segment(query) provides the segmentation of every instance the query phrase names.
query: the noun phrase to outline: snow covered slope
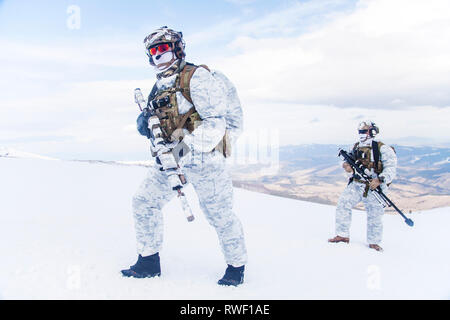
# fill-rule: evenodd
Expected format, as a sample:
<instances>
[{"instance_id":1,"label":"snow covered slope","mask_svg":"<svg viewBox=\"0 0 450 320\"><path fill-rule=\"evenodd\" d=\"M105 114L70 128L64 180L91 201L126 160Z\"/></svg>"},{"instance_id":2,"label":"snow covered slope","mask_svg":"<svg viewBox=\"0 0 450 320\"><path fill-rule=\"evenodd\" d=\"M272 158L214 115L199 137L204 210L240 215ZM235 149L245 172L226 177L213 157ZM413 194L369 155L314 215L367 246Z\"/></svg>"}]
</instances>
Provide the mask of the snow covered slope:
<instances>
[{"instance_id":1,"label":"snow covered slope","mask_svg":"<svg viewBox=\"0 0 450 320\"><path fill-rule=\"evenodd\" d=\"M266 299L450 299L450 242L447 237L450 218L448 207L413 215L416 226L410 229L399 216L385 215L384 254L368 249L365 242L365 214L355 211L350 245L341 244L337 245L328 244L326 240L333 235L335 207L282 198L235 189L235 210L243 222L246 234L250 261L247 268L245 285L237 288L220 287L215 283L223 274L225 267L214 230L207 223L199 209L194 191L189 187L187 192L196 216L195 222L187 223L175 198L165 209L165 247L161 254L163 276L158 279L130 279L121 277L119 270L134 263L136 259L133 222L131 212L131 199L146 171L145 167L29 159L0 158L0 295L5 299Z\"/></svg>"}]
</instances>

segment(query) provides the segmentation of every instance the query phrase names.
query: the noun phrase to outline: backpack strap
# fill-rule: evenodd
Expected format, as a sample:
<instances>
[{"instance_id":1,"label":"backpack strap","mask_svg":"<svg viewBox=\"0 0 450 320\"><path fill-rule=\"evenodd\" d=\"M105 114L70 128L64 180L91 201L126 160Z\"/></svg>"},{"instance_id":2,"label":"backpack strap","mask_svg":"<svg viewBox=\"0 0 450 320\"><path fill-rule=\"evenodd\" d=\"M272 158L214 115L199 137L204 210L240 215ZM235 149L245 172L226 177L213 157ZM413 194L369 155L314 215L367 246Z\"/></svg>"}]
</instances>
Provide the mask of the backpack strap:
<instances>
[{"instance_id":1,"label":"backpack strap","mask_svg":"<svg viewBox=\"0 0 450 320\"><path fill-rule=\"evenodd\" d=\"M203 65L199 65L199 67L201 67L205 69L209 72L211 72L211 71L207 65L201 64Z\"/></svg>"},{"instance_id":2,"label":"backpack strap","mask_svg":"<svg viewBox=\"0 0 450 320\"><path fill-rule=\"evenodd\" d=\"M354 144L352 151L353 156L354 156L355 158L356 154L358 147L359 143L358 142Z\"/></svg>"},{"instance_id":3,"label":"backpack strap","mask_svg":"<svg viewBox=\"0 0 450 320\"><path fill-rule=\"evenodd\" d=\"M191 104L194 104L190 94L190 82L193 75L197 68L201 67L209 71L210 73L210 69L205 65L201 65L197 66L191 63L186 63L186 64L182 71L180 72L179 79L178 87L179 87L182 94Z\"/></svg>"},{"instance_id":4,"label":"backpack strap","mask_svg":"<svg viewBox=\"0 0 450 320\"><path fill-rule=\"evenodd\" d=\"M382 167L381 163L380 165L381 159L380 155L381 153L380 148L385 144L380 141L372 141L372 151L373 153L375 166L374 167L376 173L379 174L382 172L380 170Z\"/></svg>"},{"instance_id":5,"label":"backpack strap","mask_svg":"<svg viewBox=\"0 0 450 320\"><path fill-rule=\"evenodd\" d=\"M382 144L383 144L382 142L372 141L372 150L374 158L374 162L377 163L380 159L380 149Z\"/></svg>"},{"instance_id":6,"label":"backpack strap","mask_svg":"<svg viewBox=\"0 0 450 320\"><path fill-rule=\"evenodd\" d=\"M210 69L205 65L201 65L197 66L191 63L187 63L183 69L180 73L177 87L179 88L182 94L192 105L194 104L190 94L190 82L193 75L196 70L200 67L204 68L210 72ZM183 128L184 125L191 115L196 112L195 107L192 107L187 113L183 115L177 127L179 129Z\"/></svg>"},{"instance_id":7,"label":"backpack strap","mask_svg":"<svg viewBox=\"0 0 450 320\"><path fill-rule=\"evenodd\" d=\"M195 108L193 101L190 94L190 82L193 75L196 70L201 67L205 69L209 72L212 72L207 65L201 65L197 66L191 63L187 63L183 69L180 73L178 79L177 88L182 94L193 106L187 113L183 115L177 127L179 129L183 128L186 122L190 119L192 115L197 114ZM221 151L225 158L230 157L230 151L229 138L226 130L224 136L219 144L212 151L216 150ZM193 121L192 119L189 121Z\"/></svg>"}]
</instances>

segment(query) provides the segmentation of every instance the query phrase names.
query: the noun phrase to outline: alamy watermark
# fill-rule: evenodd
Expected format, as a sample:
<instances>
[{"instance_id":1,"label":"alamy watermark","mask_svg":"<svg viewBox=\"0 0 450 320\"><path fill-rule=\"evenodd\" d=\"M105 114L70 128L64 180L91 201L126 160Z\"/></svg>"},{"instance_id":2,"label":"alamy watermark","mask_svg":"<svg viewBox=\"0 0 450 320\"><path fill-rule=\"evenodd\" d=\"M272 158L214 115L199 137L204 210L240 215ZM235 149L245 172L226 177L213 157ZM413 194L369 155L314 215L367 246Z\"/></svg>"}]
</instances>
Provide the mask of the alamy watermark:
<instances>
[{"instance_id":1,"label":"alamy watermark","mask_svg":"<svg viewBox=\"0 0 450 320\"><path fill-rule=\"evenodd\" d=\"M233 146L231 152L231 156L228 160L228 163L234 165L241 166L255 165L259 167L261 175L273 175L277 173L280 168L279 150L280 146L280 135L278 129L260 129L256 131L247 131L242 134Z\"/></svg>"},{"instance_id":2,"label":"alamy watermark","mask_svg":"<svg viewBox=\"0 0 450 320\"><path fill-rule=\"evenodd\" d=\"M379 266L375 265L369 265L367 269L367 288L370 290L375 290L377 291L381 290L381 271Z\"/></svg>"},{"instance_id":3,"label":"alamy watermark","mask_svg":"<svg viewBox=\"0 0 450 320\"><path fill-rule=\"evenodd\" d=\"M66 21L66 25L69 30L79 30L81 27L81 10L79 6L75 5L70 5L69 7L68 5L66 12L68 16Z\"/></svg>"},{"instance_id":4,"label":"alamy watermark","mask_svg":"<svg viewBox=\"0 0 450 320\"><path fill-rule=\"evenodd\" d=\"M78 265L69 265L66 272L67 277L66 282L66 288L70 290L76 290L80 288L81 286L81 267Z\"/></svg>"}]
</instances>

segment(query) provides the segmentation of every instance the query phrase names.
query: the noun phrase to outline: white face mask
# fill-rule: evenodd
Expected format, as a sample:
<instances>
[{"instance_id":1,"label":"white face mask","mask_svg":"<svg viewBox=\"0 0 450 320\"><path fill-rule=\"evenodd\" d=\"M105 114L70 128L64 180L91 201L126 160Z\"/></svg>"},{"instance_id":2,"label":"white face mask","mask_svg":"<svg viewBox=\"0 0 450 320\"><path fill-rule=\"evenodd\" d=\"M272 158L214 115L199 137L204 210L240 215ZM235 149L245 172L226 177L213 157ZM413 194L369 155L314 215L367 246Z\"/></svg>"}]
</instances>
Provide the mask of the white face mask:
<instances>
[{"instance_id":1,"label":"white face mask","mask_svg":"<svg viewBox=\"0 0 450 320\"><path fill-rule=\"evenodd\" d=\"M360 142L366 142L366 140L370 139L370 136L367 134L359 134L359 138Z\"/></svg>"},{"instance_id":2,"label":"white face mask","mask_svg":"<svg viewBox=\"0 0 450 320\"><path fill-rule=\"evenodd\" d=\"M165 65L169 62L173 59L174 59L174 55L172 51L168 51L160 55L157 55L152 58L156 68L158 72L163 71L171 66L169 65Z\"/></svg>"}]
</instances>

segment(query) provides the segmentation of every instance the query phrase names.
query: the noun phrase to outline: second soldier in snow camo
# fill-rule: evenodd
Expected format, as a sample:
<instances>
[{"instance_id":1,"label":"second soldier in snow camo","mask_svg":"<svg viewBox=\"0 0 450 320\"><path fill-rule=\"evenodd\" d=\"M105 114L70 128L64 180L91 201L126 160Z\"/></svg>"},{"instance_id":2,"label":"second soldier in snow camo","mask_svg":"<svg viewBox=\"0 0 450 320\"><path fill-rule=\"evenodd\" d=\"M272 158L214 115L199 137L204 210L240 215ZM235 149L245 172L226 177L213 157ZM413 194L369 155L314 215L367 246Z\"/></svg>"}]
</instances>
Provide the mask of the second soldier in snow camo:
<instances>
[{"instance_id":1,"label":"second soldier in snow camo","mask_svg":"<svg viewBox=\"0 0 450 320\"><path fill-rule=\"evenodd\" d=\"M370 183L368 183L358 176L347 162L343 162L343 167L350 176L349 182L346 188L339 198L336 210L336 220L335 224L336 236L328 241L332 243L336 243L340 242L349 243L349 238L352 212L352 208L362 201L367 212L367 240L369 247L378 251L382 251L380 244L382 239L383 227L382 219L384 212L384 207L376 198L371 190L375 189L379 186L385 191L396 176L397 158L393 148L380 142L375 140L375 136L379 133L378 127L371 120L367 120L360 123L358 127L359 142L354 145L351 154L355 160L363 164L364 167L369 169L372 179Z\"/></svg>"},{"instance_id":2,"label":"second soldier in snow camo","mask_svg":"<svg viewBox=\"0 0 450 320\"><path fill-rule=\"evenodd\" d=\"M230 153L230 147L242 131L242 110L234 85L219 71L211 71L205 66L196 66L185 61L185 45L182 34L166 27L161 27L145 38L144 42L150 64L156 68L157 80L148 100L150 107L157 106L156 113L161 123L161 128L166 138L160 152L168 152L182 143L183 147L176 150L188 150L177 154L180 168L197 193L202 210L208 221L216 230L225 260L228 266L223 277L217 282L222 285L240 285L244 278L244 268L247 261L247 256L242 225L232 209L233 195L231 176L225 165L225 157ZM161 272L159 255L163 242L163 220L162 209L175 195L160 164L152 167L133 198L133 210L137 242L138 261L128 269L121 271L124 276L141 278L159 276ZM138 119L138 131L145 136L149 136L148 118L143 112Z\"/></svg>"}]
</instances>

